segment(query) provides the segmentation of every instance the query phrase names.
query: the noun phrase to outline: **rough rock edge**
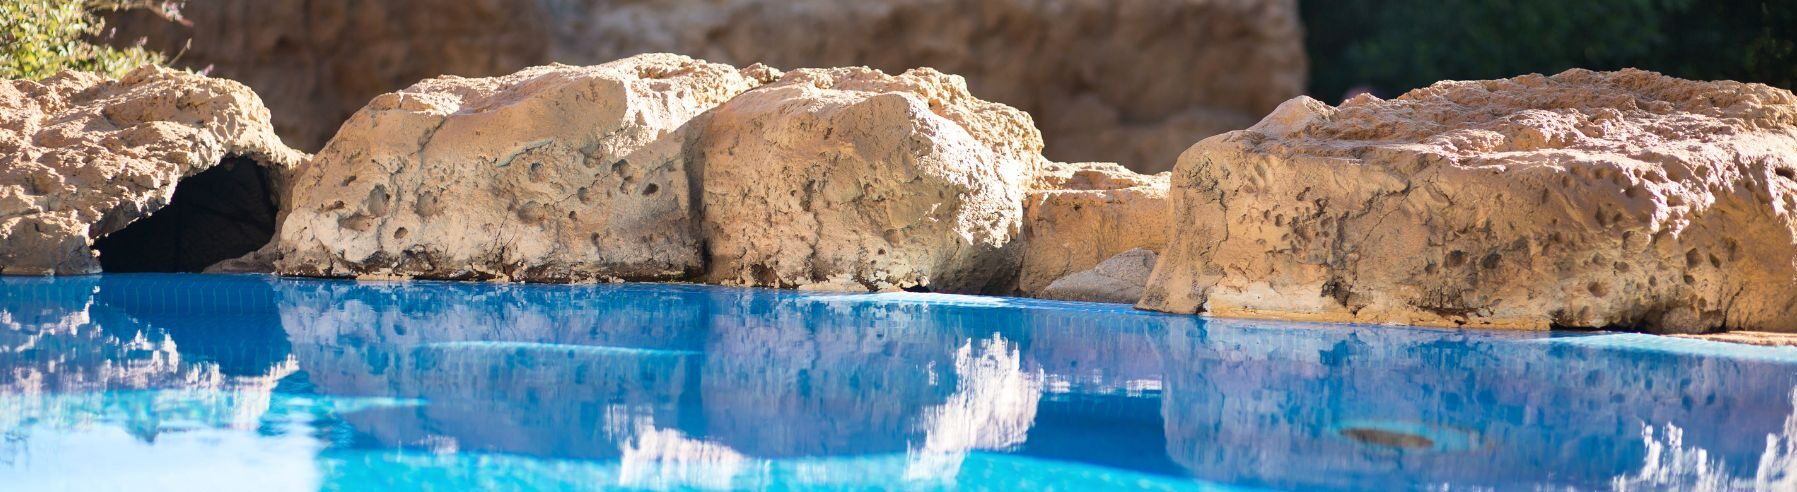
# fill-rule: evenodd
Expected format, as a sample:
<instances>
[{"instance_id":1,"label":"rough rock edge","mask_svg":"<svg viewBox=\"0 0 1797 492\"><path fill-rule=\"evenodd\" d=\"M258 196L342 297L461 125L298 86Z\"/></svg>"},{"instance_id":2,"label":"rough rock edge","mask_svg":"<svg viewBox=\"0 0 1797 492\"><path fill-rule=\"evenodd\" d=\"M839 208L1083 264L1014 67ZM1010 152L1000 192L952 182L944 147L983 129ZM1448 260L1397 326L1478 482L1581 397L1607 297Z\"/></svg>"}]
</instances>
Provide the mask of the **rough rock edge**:
<instances>
[{"instance_id":1,"label":"rough rock edge","mask_svg":"<svg viewBox=\"0 0 1797 492\"><path fill-rule=\"evenodd\" d=\"M180 180L214 167L232 155L248 158L268 171L272 189L282 189L289 173L309 157L284 145L271 128L269 110L252 90L240 83L156 66L143 66L114 81L86 72L64 71L41 81L10 81L6 93L19 99L1 101L0 134L14 140L0 148L0 235L12 250L0 253L0 274L46 275L99 273L99 264L91 246L94 241L166 206ZM24 237L17 228L32 220L37 237ZM103 173L97 176L70 176L68 172ZM70 185L69 177L86 184ZM284 203L285 195L272 197Z\"/></svg>"},{"instance_id":2,"label":"rough rock edge","mask_svg":"<svg viewBox=\"0 0 1797 492\"><path fill-rule=\"evenodd\" d=\"M1569 229L1585 234L1573 244L1598 249L1597 232L1630 229L1650 249L1599 255L1635 264L1635 274L1694 265L1705 257L1734 259L1733 237L1793 236L1791 187L1778 184L1773 172L1789 180L1797 138L1797 99L1789 92L1754 83L1686 81L1644 71L1595 72L1575 69L1550 77L1532 75L1500 80L1439 83L1388 102L1362 95L1335 109L1303 96L1287 102L1253 128L1206 139L1185 152L1175 173L1175 213L1190 214L1200 202L1220 203L1226 216L1230 204L1220 183L1238 187L1246 179L1229 173L1277 171L1294 160L1311 160L1306 166L1331 169L1336 181L1403 192L1380 192L1365 205L1376 208L1421 198L1410 190L1434 189L1438 182L1405 180L1402 173L1452 172L1466 183L1478 169L1520 168L1501 175L1511 179L1542 165L1516 156L1541 157L1590 191L1592 180L1622 179L1631 199L1643 187L1656 197L1687 192L1668 217L1586 197L1588 212L1621 208L1629 213L1599 218L1597 229ZM1794 330L1790 241L1746 245L1743 261L1722 273L1686 273L1686 291L1639 293L1651 285L1609 282L1610 278L1575 278L1564 297L1624 293L1641 301L1564 301L1540 293L1507 296L1513 303L1500 309L1475 297L1448 299L1436 305L1346 277L1310 289L1319 299L1292 298L1303 286L1227 291L1229 302L1220 306L1212 288L1254 266L1209 264L1202 259L1229 247L1231 217L1199 225L1181 217L1174 242L1190 242L1195 233L1222 240L1207 245L1178 243L1157 271L1139 308L1175 312L1207 311L1221 316L1504 328L1595 327L1684 332L1747 328ZM1731 227L1718 208L1779 217L1744 230L1748 221ZM1479 250L1461 265L1508 265ZM1462 282L1449 286L1471 295L1494 288ZM1671 252L1652 249L1665 236L1681 242ZM1320 269L1343 260L1346 251L1337 251ZM1661 292L1682 289L1672 281L1659 281ZM1400 187L1365 180L1379 178L1406 182ZM1372 241L1354 248L1394 246L1388 241ZM1675 162L1683 173L1667 177L1665 169ZM1263 179L1269 188L1284 186L1276 176ZM1661 169L1644 175L1630 163ZM1526 302L1564 305L1516 308ZM1371 270L1393 270L1374 261Z\"/></svg>"}]
</instances>

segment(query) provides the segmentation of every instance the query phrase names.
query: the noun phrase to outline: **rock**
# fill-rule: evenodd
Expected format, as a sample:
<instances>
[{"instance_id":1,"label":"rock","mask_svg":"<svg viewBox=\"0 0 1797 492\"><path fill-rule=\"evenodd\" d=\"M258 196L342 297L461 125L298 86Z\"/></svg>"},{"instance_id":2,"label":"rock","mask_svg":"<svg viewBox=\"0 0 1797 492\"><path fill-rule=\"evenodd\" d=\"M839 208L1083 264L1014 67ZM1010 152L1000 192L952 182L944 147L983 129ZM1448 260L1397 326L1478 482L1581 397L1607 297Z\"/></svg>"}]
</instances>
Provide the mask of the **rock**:
<instances>
[{"instance_id":1,"label":"rock","mask_svg":"<svg viewBox=\"0 0 1797 492\"><path fill-rule=\"evenodd\" d=\"M864 68L796 70L774 83L743 94L715 109L698 129L702 136L688 151L689 168L702 169L704 232L710 266L704 280L723 284L830 290L879 290L922 289L961 292L997 291L1014 282L1019 259L1013 244L1021 224L1023 192L1041 162L1041 138L1024 112L972 97L961 78L922 68L894 76Z\"/></svg>"},{"instance_id":2,"label":"rock","mask_svg":"<svg viewBox=\"0 0 1797 492\"><path fill-rule=\"evenodd\" d=\"M121 41L149 36L151 45L169 53L184 52L178 61L247 83L271 99L282 134L306 149L317 149L344 119L372 97L438 74L488 77L551 61L592 65L640 53L673 52L740 66L758 62L783 67L869 66L892 73L925 66L966 76L975 94L1034 114L1049 142L1048 154L1057 161L1114 160L1141 171L1164 171L1191 142L1218 132L1243 128L1284 100L1303 92L1307 71L1296 0L1115 1L1107 0L723 0L700 2L643 2L634 0L438 1L266 0L250 3L231 0L189 0L182 10L194 25L180 26L144 13L114 14L108 25L121 27Z\"/></svg>"},{"instance_id":3,"label":"rock","mask_svg":"<svg viewBox=\"0 0 1797 492\"><path fill-rule=\"evenodd\" d=\"M548 20L536 5L506 0L259 0L251 3L234 0L186 0L180 9L187 22L172 22L149 10L128 10L106 14L107 27L118 31L116 39L127 44L146 39L149 48L174 56L173 63L244 83L265 96L273 112L276 131L295 147L317 152L349 117L378 95L403 89L420 80L447 74L470 77L498 76L553 61L595 64L625 57L631 52L593 61L549 59Z\"/></svg>"},{"instance_id":4,"label":"rock","mask_svg":"<svg viewBox=\"0 0 1797 492\"><path fill-rule=\"evenodd\" d=\"M0 275L82 274L99 272L102 266L92 247L95 241L163 208L174 197L177 183L236 157L247 159L251 166L269 170L269 179L277 179L306 157L282 144L269 123L269 113L255 93L240 83L161 68L142 67L115 81L86 73L67 71L41 81L9 81L0 85Z\"/></svg>"},{"instance_id":5,"label":"rock","mask_svg":"<svg viewBox=\"0 0 1797 492\"><path fill-rule=\"evenodd\" d=\"M681 157L684 124L702 112L777 75L765 67L738 69L675 55L642 55L588 68L551 64L496 78L444 77L423 81L403 91L377 97L353 117L295 181L292 205L278 235L279 273L314 276L392 276L449 279L501 279L560 282L606 279L666 279L697 272L703 265L693 217L687 164Z\"/></svg>"},{"instance_id":6,"label":"rock","mask_svg":"<svg viewBox=\"0 0 1797 492\"><path fill-rule=\"evenodd\" d=\"M1700 332L1732 329L1797 332L1797 139L1797 96L1759 84L1687 81L1643 71L1598 72L1572 70L1550 77L1531 75L1502 80L1439 83L1388 101L1362 95L1335 109L1307 97L1290 100L1253 128L1205 139L1183 154L1173 177L1174 234L1139 306L1159 311L1305 320L1515 328L1615 328L1667 332Z\"/></svg>"},{"instance_id":7,"label":"rock","mask_svg":"<svg viewBox=\"0 0 1797 492\"><path fill-rule=\"evenodd\" d=\"M1141 298L1145 285L1158 257L1153 251L1139 248L1127 251L1104 261L1092 269L1071 274L1056 280L1045 288L1037 297L1052 299L1134 304Z\"/></svg>"},{"instance_id":8,"label":"rock","mask_svg":"<svg viewBox=\"0 0 1797 492\"><path fill-rule=\"evenodd\" d=\"M1051 283L1072 273L1090 269L1107 259L1129 250L1141 248L1158 252L1166 243L1169 230L1167 196L1169 174L1139 175L1112 163L1052 164L1038 174L1035 185L1025 200L1025 243L1019 283L1020 293L1036 297Z\"/></svg>"}]
</instances>

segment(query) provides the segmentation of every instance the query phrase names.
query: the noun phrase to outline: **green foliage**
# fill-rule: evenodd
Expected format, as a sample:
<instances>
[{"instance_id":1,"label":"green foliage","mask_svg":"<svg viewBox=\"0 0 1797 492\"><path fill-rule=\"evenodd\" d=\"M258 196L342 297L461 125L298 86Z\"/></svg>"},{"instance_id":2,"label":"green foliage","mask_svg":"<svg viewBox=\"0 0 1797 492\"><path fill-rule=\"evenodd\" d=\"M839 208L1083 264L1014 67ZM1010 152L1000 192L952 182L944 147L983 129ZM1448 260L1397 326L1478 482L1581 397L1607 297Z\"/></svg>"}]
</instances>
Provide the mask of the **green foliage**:
<instances>
[{"instance_id":1,"label":"green foliage","mask_svg":"<svg viewBox=\"0 0 1797 492\"><path fill-rule=\"evenodd\" d=\"M173 3L147 0L0 0L0 79L40 79L64 69L75 69L117 76L130 69L146 64L159 64L165 61L162 55L137 46L117 48L95 42L104 32L104 23L95 12L131 8L151 8L171 18L179 18Z\"/></svg>"},{"instance_id":2,"label":"green foliage","mask_svg":"<svg viewBox=\"0 0 1797 492\"><path fill-rule=\"evenodd\" d=\"M1307 48L1313 63L1311 93L1332 100L1354 87L1369 86L1385 97L1437 81L1500 78L1529 73L1552 74L1573 67L1606 70L1634 67L1700 80L1728 79L1757 82L1788 88L1797 85L1797 0L1519 0L1497 1L1407 0L1300 0L1307 31Z\"/></svg>"}]
</instances>

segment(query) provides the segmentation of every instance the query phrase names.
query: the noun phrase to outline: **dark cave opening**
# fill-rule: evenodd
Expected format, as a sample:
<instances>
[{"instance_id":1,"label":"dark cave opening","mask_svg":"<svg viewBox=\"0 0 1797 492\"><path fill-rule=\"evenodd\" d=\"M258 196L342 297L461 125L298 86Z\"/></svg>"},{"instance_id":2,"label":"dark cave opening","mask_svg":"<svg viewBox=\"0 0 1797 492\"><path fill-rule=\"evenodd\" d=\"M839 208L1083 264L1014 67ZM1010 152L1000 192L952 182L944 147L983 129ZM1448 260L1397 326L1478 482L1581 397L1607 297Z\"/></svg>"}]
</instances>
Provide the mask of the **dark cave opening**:
<instances>
[{"instance_id":1,"label":"dark cave opening","mask_svg":"<svg viewBox=\"0 0 1797 492\"><path fill-rule=\"evenodd\" d=\"M265 170L250 158L228 157L218 165L180 181L169 204L153 213L95 241L94 249L99 252L102 271L109 272L198 272L215 263L247 254L264 246L273 237L277 208Z\"/></svg>"}]
</instances>

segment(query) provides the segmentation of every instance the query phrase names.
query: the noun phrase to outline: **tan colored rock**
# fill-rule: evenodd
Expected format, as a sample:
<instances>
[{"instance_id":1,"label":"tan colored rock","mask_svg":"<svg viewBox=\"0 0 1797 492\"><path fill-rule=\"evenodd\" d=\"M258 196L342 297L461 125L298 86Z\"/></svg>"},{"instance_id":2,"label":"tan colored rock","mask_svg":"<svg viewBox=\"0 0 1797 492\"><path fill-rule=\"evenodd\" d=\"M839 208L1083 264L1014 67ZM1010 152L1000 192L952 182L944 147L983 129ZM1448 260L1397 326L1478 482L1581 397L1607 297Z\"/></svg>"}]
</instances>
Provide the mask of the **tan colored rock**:
<instances>
[{"instance_id":1,"label":"tan colored rock","mask_svg":"<svg viewBox=\"0 0 1797 492\"><path fill-rule=\"evenodd\" d=\"M766 67L737 68L657 53L590 67L555 65L536 67L502 77L473 79L445 77L423 81L403 91L377 97L350 121L295 181L293 204L277 238L280 273L315 276L394 276L451 279L503 279L562 282L610 278L643 279L673 278L696 272L702 265L689 188L689 170L681 156L682 126L697 115L777 75Z\"/></svg>"},{"instance_id":2,"label":"tan colored rock","mask_svg":"<svg viewBox=\"0 0 1797 492\"><path fill-rule=\"evenodd\" d=\"M1188 144L1213 133L1242 128L1305 88L1306 64L1296 0L1186 0L1152 1L1078 0L723 0L688 2L621 0L452 1L264 0L189 0L182 10L194 25L179 26L140 12L115 15L110 25L122 26L121 40L149 36L152 44L172 53L193 42L178 61L247 83L271 99L280 132L302 148L317 149L342 121L372 97L439 74L487 77L543 63L597 64L640 53L673 52L736 65L760 63L784 67L870 66L893 74L925 66L965 76L975 95L1031 112L1047 137L1049 156L1062 161L1113 160L1143 171L1165 171Z\"/></svg>"},{"instance_id":3,"label":"tan colored rock","mask_svg":"<svg viewBox=\"0 0 1797 492\"><path fill-rule=\"evenodd\" d=\"M996 291L1015 281L1018 256L1013 245L1021 225L1023 192L1041 162L1041 139L1026 113L972 97L961 78L922 68L894 76L867 68L798 69L774 83L743 94L715 109L697 130L703 137L689 148L689 168L702 169L704 231L710 260L706 281L726 284L833 290L889 290L922 288L939 291Z\"/></svg>"},{"instance_id":4,"label":"tan colored rock","mask_svg":"<svg viewBox=\"0 0 1797 492\"><path fill-rule=\"evenodd\" d=\"M1155 251L1137 248L1121 253L1100 263L1091 269L1073 273L1056 280L1041 291L1038 297L1050 299L1133 304L1141 298L1147 281L1157 260Z\"/></svg>"},{"instance_id":5,"label":"tan colored rock","mask_svg":"<svg viewBox=\"0 0 1797 492\"><path fill-rule=\"evenodd\" d=\"M1025 199L1025 243L1018 290L1027 296L1038 296L1050 283L1073 273L1091 269L1107 259L1133 249L1161 250L1165 246L1171 226L1167 201L1168 174L1139 175L1113 163L1052 163L1039 172L1033 189Z\"/></svg>"},{"instance_id":6,"label":"tan colored rock","mask_svg":"<svg viewBox=\"0 0 1797 492\"><path fill-rule=\"evenodd\" d=\"M81 72L64 72L41 81L10 81L0 85L0 274L42 275L99 273L100 264L91 246L95 241L159 210L170 201L180 180L212 168L231 157L248 158L277 177L306 157L283 145L269 124L269 113L255 93L239 83L161 68L145 66L116 81Z\"/></svg>"},{"instance_id":7,"label":"tan colored rock","mask_svg":"<svg viewBox=\"0 0 1797 492\"><path fill-rule=\"evenodd\" d=\"M1204 140L1185 152L1173 177L1174 234L1139 306L1160 311L1309 320L1516 328L1609 327L1666 332L1697 332L1731 329L1797 332L1797 96L1759 84L1687 81L1642 71L1598 72L1573 70L1550 77L1531 75L1502 80L1439 83L1387 102L1363 95L1334 108L1305 97L1289 101L1253 128Z\"/></svg>"}]
</instances>

